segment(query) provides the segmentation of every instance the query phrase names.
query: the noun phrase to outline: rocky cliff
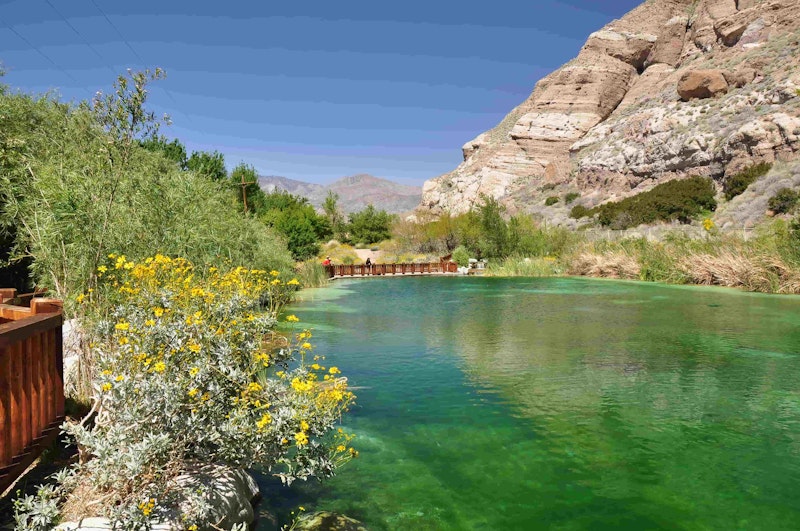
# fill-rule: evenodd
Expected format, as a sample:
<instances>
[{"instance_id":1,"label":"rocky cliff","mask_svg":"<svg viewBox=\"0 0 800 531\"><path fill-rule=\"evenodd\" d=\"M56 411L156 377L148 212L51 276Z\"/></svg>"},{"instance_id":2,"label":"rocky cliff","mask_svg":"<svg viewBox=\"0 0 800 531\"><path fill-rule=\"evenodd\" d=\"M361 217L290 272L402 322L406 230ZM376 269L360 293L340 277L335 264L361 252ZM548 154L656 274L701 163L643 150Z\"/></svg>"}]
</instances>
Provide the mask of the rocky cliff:
<instances>
[{"instance_id":1,"label":"rocky cliff","mask_svg":"<svg viewBox=\"0 0 800 531\"><path fill-rule=\"evenodd\" d=\"M484 194L502 201L512 213L520 211L537 212L557 222L573 224L563 200L545 207L546 197L580 194L573 204L592 205L644 191L665 180L692 175L707 175L720 184L728 176L755 162L794 158L800 147L800 0L650 0L590 36L576 58L538 82L529 98L507 115L500 124L463 145L464 162L451 172L425 183L419 213L464 212L480 201Z\"/></svg>"}]
</instances>

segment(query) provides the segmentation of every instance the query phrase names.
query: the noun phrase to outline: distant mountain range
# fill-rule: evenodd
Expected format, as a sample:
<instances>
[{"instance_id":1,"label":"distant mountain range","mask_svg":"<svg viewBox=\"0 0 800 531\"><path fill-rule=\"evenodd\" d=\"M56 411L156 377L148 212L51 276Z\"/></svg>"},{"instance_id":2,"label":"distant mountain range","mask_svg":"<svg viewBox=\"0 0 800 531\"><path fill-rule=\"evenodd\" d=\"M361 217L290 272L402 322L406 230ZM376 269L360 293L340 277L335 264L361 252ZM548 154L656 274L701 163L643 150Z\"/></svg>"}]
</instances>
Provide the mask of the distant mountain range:
<instances>
[{"instance_id":1,"label":"distant mountain range","mask_svg":"<svg viewBox=\"0 0 800 531\"><path fill-rule=\"evenodd\" d=\"M321 208L329 190L339 195L339 207L346 213L358 212L371 203L376 208L392 213L403 213L412 211L419 205L422 194L422 188L401 184L366 174L359 174L352 176L344 177L328 185L309 183L278 176L259 176L259 185L266 191L284 190L292 194L307 198L311 204L317 208Z\"/></svg>"}]
</instances>

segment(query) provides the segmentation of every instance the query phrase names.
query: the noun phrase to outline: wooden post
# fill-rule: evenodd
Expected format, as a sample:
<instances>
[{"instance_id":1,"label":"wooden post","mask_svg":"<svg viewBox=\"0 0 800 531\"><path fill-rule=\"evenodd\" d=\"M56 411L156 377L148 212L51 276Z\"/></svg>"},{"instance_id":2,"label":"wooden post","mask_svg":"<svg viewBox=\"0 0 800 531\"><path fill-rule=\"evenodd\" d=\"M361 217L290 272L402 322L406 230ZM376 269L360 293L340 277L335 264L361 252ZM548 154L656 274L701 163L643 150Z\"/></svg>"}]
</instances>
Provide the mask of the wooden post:
<instances>
[{"instance_id":1,"label":"wooden post","mask_svg":"<svg viewBox=\"0 0 800 531\"><path fill-rule=\"evenodd\" d=\"M0 288L0 304L9 299L13 299L16 295L17 290L13 288Z\"/></svg>"}]
</instances>

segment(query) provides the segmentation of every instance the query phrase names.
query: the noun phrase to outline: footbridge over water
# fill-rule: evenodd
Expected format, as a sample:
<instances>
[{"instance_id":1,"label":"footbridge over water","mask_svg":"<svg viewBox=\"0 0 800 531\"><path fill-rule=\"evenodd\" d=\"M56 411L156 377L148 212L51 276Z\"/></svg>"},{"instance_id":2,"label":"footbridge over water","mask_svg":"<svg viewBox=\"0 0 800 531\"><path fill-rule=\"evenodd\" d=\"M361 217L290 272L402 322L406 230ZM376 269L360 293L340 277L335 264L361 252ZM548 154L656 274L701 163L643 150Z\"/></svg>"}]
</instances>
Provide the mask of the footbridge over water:
<instances>
[{"instance_id":1,"label":"footbridge over water","mask_svg":"<svg viewBox=\"0 0 800 531\"><path fill-rule=\"evenodd\" d=\"M383 264L361 265L329 265L325 266L329 278L334 279L340 278L382 276L438 275L453 274L458 274L458 265L454 262L441 262L417 263L399 263Z\"/></svg>"}]
</instances>

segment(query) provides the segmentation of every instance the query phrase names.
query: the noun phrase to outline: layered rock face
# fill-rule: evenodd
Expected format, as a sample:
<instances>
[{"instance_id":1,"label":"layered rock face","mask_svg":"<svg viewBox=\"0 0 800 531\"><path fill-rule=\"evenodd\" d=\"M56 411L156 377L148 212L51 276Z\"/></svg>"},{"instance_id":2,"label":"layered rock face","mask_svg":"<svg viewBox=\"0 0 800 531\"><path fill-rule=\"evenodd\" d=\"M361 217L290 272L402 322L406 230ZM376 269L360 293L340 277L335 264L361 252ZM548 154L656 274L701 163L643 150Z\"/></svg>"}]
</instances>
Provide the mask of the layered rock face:
<instances>
[{"instance_id":1,"label":"layered rock face","mask_svg":"<svg viewBox=\"0 0 800 531\"><path fill-rule=\"evenodd\" d=\"M481 202L482 195L494 197L506 205L510 212L537 212L557 222L571 224L564 201L545 207L544 198L572 191L580 193L579 203L587 206L641 192L665 180L692 175L708 175L718 180L750 164L795 156L800 150L800 0L651 0L591 35L576 59L539 81L529 98L509 114L498 126L463 145L464 162L452 172L425 182L419 214L463 213Z\"/></svg>"}]
</instances>

